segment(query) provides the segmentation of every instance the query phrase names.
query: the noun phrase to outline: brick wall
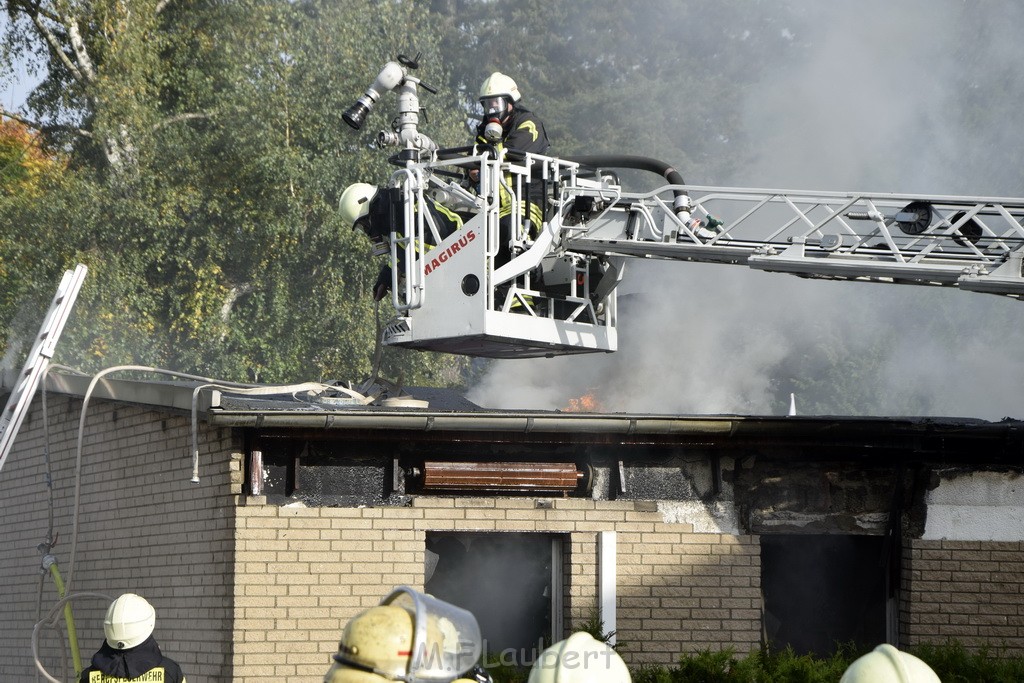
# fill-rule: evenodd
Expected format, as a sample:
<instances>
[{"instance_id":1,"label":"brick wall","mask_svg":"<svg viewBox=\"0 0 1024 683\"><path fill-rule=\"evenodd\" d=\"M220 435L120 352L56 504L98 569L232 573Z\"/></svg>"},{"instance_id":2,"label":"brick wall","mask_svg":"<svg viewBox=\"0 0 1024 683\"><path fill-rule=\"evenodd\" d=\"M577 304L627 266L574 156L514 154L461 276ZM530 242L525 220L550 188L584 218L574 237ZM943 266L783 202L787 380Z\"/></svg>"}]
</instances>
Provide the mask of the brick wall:
<instances>
[{"instance_id":1,"label":"brick wall","mask_svg":"<svg viewBox=\"0 0 1024 683\"><path fill-rule=\"evenodd\" d=\"M618 639L627 646L621 651L628 664L655 663L674 664L681 652L730 645L743 654L757 647L760 633L759 551L756 538L694 533L689 524L663 522L661 514L644 503L554 499L550 508L538 508L533 499L420 497L408 508L316 508L267 506L262 498L248 498L237 513L234 682L317 680L327 670L343 627L354 614L374 605L396 584L423 589L425 540L427 531L564 533L567 539L566 627L590 618L597 603L597 535L600 530L617 530L618 578Z\"/></svg>"},{"instance_id":2,"label":"brick wall","mask_svg":"<svg viewBox=\"0 0 1024 683\"><path fill-rule=\"evenodd\" d=\"M234 497L240 489L240 460L230 431L200 427L200 484L191 483L190 426L189 416L94 400L89 404L81 464L81 499L77 545L72 568L72 515L81 400L50 394L48 398L48 425L44 433L40 396L22 427L0 477L0 604L0 681L32 680L36 675L30 645L40 592L43 616L58 599L53 581L40 579L41 554L35 547L47 537L50 504L46 481L45 437L49 438L49 458L52 466L54 530L60 535L53 552L72 593L95 592L114 597L129 590L146 596L157 610L156 638L166 653L182 665L192 683L229 680L231 586ZM102 641L102 618L108 604L102 598L84 597L71 602L82 656L86 664ZM40 639L42 660L52 676L68 680L58 637L45 628Z\"/></svg>"},{"instance_id":3,"label":"brick wall","mask_svg":"<svg viewBox=\"0 0 1024 683\"><path fill-rule=\"evenodd\" d=\"M943 644L953 639L968 647L1004 648L1007 655L1024 656L1024 542L981 542L934 540L911 540L906 543L902 578L903 600L901 641L910 645L925 643Z\"/></svg>"},{"instance_id":4,"label":"brick wall","mask_svg":"<svg viewBox=\"0 0 1024 683\"><path fill-rule=\"evenodd\" d=\"M559 534L563 538L564 620L567 629L592 617L597 604L599 531L617 531L617 631L628 664L673 664L681 653L732 646L740 655L757 648L760 636L760 555L757 537L695 532L680 516L663 516L655 502L555 499L540 507L533 498L417 497L409 507L315 508L269 506L261 498L243 498L239 435L200 424L200 484L191 483L190 420L186 414L96 400L88 407L82 464L80 522L72 572L72 515L76 478L76 452L81 400L50 395L45 430L38 397L0 474L0 680L25 680L36 675L29 645L34 624L57 600L53 581L40 575L39 545L46 537L50 513L60 540L53 551L73 593L142 593L158 608L157 637L165 651L183 665L191 681L310 681L323 676L346 621L399 584L422 588L427 532L507 532ZM968 646L1005 646L1011 655L1024 652L1024 543L911 540L906 543L902 572L901 638L904 645L956 639ZM86 661L102 640L103 599L85 597L72 603L83 657ZM40 642L43 660L51 674L66 679L57 636L44 629ZM53 484L51 507L44 450L49 452Z\"/></svg>"}]
</instances>

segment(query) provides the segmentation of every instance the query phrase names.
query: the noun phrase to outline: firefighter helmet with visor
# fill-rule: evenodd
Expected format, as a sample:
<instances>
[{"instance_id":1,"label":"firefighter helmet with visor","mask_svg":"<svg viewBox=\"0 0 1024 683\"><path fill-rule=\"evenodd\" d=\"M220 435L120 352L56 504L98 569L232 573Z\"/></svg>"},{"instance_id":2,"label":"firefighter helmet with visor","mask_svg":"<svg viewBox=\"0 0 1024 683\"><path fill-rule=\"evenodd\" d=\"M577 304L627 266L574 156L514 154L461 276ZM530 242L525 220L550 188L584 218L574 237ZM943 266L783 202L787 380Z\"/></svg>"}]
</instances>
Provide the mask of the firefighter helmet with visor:
<instances>
[{"instance_id":1,"label":"firefighter helmet with visor","mask_svg":"<svg viewBox=\"0 0 1024 683\"><path fill-rule=\"evenodd\" d=\"M485 79L481 86L479 96L480 100L492 97L507 97L512 103L519 102L521 95L516 83L512 78L499 72L495 72Z\"/></svg>"},{"instance_id":2,"label":"firefighter helmet with visor","mask_svg":"<svg viewBox=\"0 0 1024 683\"><path fill-rule=\"evenodd\" d=\"M450 683L472 668L480 658L482 642L478 624L470 612L406 587L399 587L377 605L352 618L344 630L334 662L324 678L325 683L384 683L388 681L403 681L407 683Z\"/></svg>"},{"instance_id":3,"label":"firefighter helmet with visor","mask_svg":"<svg viewBox=\"0 0 1024 683\"><path fill-rule=\"evenodd\" d=\"M371 230L370 210L371 204L378 194L378 187L367 183L354 183L345 189L339 201L339 210L342 220L346 223L363 230L371 240L373 244L373 255L378 256L388 254L388 245L381 232Z\"/></svg>"},{"instance_id":4,"label":"firefighter helmet with visor","mask_svg":"<svg viewBox=\"0 0 1024 683\"><path fill-rule=\"evenodd\" d=\"M494 72L483 83L480 89L479 100L483 109L485 125L492 122L504 126L510 117L513 104L519 101L520 97L519 89L513 79L499 72ZM487 139L498 137L496 129Z\"/></svg>"}]
</instances>

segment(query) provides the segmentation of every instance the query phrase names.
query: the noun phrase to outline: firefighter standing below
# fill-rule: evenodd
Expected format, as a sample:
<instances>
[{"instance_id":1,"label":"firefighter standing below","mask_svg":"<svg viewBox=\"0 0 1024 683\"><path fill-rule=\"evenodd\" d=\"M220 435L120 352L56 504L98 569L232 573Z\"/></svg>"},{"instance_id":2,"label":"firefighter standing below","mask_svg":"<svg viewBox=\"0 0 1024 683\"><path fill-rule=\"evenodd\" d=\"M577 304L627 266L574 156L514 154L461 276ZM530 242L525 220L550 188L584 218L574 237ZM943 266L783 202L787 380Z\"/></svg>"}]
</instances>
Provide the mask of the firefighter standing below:
<instances>
[{"instance_id":1,"label":"firefighter standing below","mask_svg":"<svg viewBox=\"0 0 1024 683\"><path fill-rule=\"evenodd\" d=\"M324 676L324 683L393 683L398 680L407 683L475 683L470 679L459 678L471 670L479 661L482 651L482 640L476 619L470 612L407 587L398 587L379 604L357 615L349 621L344 630L332 665Z\"/></svg>"},{"instance_id":2,"label":"firefighter standing below","mask_svg":"<svg viewBox=\"0 0 1024 683\"><path fill-rule=\"evenodd\" d=\"M177 663L163 655L152 634L155 627L155 610L143 597L130 593L125 593L111 603L104 619L105 640L98 651L92 656L91 665L81 673L80 683L127 683L133 681L158 681L162 683L185 683L185 677Z\"/></svg>"},{"instance_id":3,"label":"firefighter standing below","mask_svg":"<svg viewBox=\"0 0 1024 683\"><path fill-rule=\"evenodd\" d=\"M482 84L479 94L479 100L483 109L483 118L477 129L476 144L493 146L497 154L503 149L513 150L524 153L547 154L550 144L544 125L536 115L521 105L521 93L513 78L499 72L493 72ZM511 201L506 192L502 190L500 210L500 244L495 264L502 265L512 258L508 242L511 238ZM529 194L528 208L522 203L525 219L531 221L526 233L533 234L539 229L543 219L545 197L539 191L540 187L538 183ZM472 169L469 173L470 180L475 183L479 181L479 169Z\"/></svg>"},{"instance_id":4,"label":"firefighter standing below","mask_svg":"<svg viewBox=\"0 0 1024 683\"><path fill-rule=\"evenodd\" d=\"M843 674L840 683L941 683L939 678L927 664L918 658L889 644L883 644L853 662Z\"/></svg>"}]
</instances>

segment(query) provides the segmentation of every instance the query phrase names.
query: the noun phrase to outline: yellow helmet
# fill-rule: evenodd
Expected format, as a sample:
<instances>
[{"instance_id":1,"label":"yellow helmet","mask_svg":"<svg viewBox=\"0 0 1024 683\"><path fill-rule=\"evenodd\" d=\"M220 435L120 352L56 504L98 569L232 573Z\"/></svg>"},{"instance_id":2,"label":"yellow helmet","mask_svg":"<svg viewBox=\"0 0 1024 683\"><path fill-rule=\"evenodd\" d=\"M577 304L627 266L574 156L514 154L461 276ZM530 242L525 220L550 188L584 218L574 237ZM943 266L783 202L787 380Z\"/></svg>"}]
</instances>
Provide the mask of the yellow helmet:
<instances>
[{"instance_id":1,"label":"yellow helmet","mask_svg":"<svg viewBox=\"0 0 1024 683\"><path fill-rule=\"evenodd\" d=\"M363 681L379 681L381 677L392 680L402 679L406 676L413 642L413 617L406 609L394 606L376 606L359 614L346 625L335 658L335 662L325 678L325 683L355 683Z\"/></svg>"},{"instance_id":2,"label":"yellow helmet","mask_svg":"<svg viewBox=\"0 0 1024 683\"><path fill-rule=\"evenodd\" d=\"M623 660L610 646L585 632L575 632L568 638L553 645L542 652L533 665L529 675L528 683L631 683L631 677Z\"/></svg>"},{"instance_id":3,"label":"yellow helmet","mask_svg":"<svg viewBox=\"0 0 1024 683\"><path fill-rule=\"evenodd\" d=\"M402 586L390 594L380 604L356 616L345 628L334 663L325 676L324 683L381 683L385 680L412 683L451 683L475 665L480 656L482 643L478 624L472 614L465 610Z\"/></svg>"},{"instance_id":4,"label":"yellow helmet","mask_svg":"<svg viewBox=\"0 0 1024 683\"><path fill-rule=\"evenodd\" d=\"M378 189L376 186L365 183L354 183L345 189L339 201L339 208L342 218L347 224L355 226L356 221L369 213L370 202L376 194Z\"/></svg>"},{"instance_id":5,"label":"yellow helmet","mask_svg":"<svg viewBox=\"0 0 1024 683\"><path fill-rule=\"evenodd\" d=\"M521 98L520 92L514 80L510 77L499 72L495 72L486 78L481 86L479 94L479 99L495 97L509 97L513 103L518 102Z\"/></svg>"},{"instance_id":6,"label":"yellow helmet","mask_svg":"<svg viewBox=\"0 0 1024 683\"><path fill-rule=\"evenodd\" d=\"M106 612L103 624L106 642L111 647L117 650L133 648L145 641L153 633L155 626L155 611L151 604L142 597L132 593L125 593L113 601Z\"/></svg>"},{"instance_id":7,"label":"yellow helmet","mask_svg":"<svg viewBox=\"0 0 1024 683\"><path fill-rule=\"evenodd\" d=\"M901 651L889 644L882 644L869 653L855 660L843 674L840 683L941 683L939 678L929 666L917 657Z\"/></svg>"}]
</instances>

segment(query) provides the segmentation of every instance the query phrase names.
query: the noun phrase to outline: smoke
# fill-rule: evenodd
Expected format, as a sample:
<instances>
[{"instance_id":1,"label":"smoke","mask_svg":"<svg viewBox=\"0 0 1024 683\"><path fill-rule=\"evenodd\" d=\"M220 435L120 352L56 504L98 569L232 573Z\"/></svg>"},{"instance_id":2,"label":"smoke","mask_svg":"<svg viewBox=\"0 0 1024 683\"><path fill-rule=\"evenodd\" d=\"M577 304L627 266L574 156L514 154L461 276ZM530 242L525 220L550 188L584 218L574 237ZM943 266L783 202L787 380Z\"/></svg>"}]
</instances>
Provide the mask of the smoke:
<instances>
[{"instance_id":1,"label":"smoke","mask_svg":"<svg viewBox=\"0 0 1024 683\"><path fill-rule=\"evenodd\" d=\"M785 414L793 390L799 414L939 415L993 419L1024 416L1021 390L1024 307L1014 300L947 289L810 281L736 267L634 261L628 267L620 298L620 349L616 354L493 363L485 377L469 393L470 400L490 408L563 409L573 397L595 392L603 410L621 412ZM751 163L721 181L734 186L1020 197L1024 192L1019 160L1024 152L1024 130L1017 126L1024 84L1015 71L1024 60L1024 45L1016 34L1024 16L1024 7L1008 2L966 3L952 0L900 2L821 3L809 0L777 5L781 19L768 25L794 44L789 58L746 93L741 114ZM699 169L687 169L683 176L696 185L704 182ZM644 45L640 36L623 44Z\"/></svg>"},{"instance_id":2,"label":"smoke","mask_svg":"<svg viewBox=\"0 0 1024 683\"><path fill-rule=\"evenodd\" d=\"M533 651L542 637L550 637L550 605L552 549L550 536L535 534L501 533L491 534L474 532L467 534L427 533L427 558L434 557L434 569L426 573L425 590L438 599L444 600L468 610L477 616L484 641L485 654L511 654L521 658L515 663L530 666L539 652ZM486 577L490 585L501 589L469 590L466 587L479 585L482 577Z\"/></svg>"}]
</instances>

